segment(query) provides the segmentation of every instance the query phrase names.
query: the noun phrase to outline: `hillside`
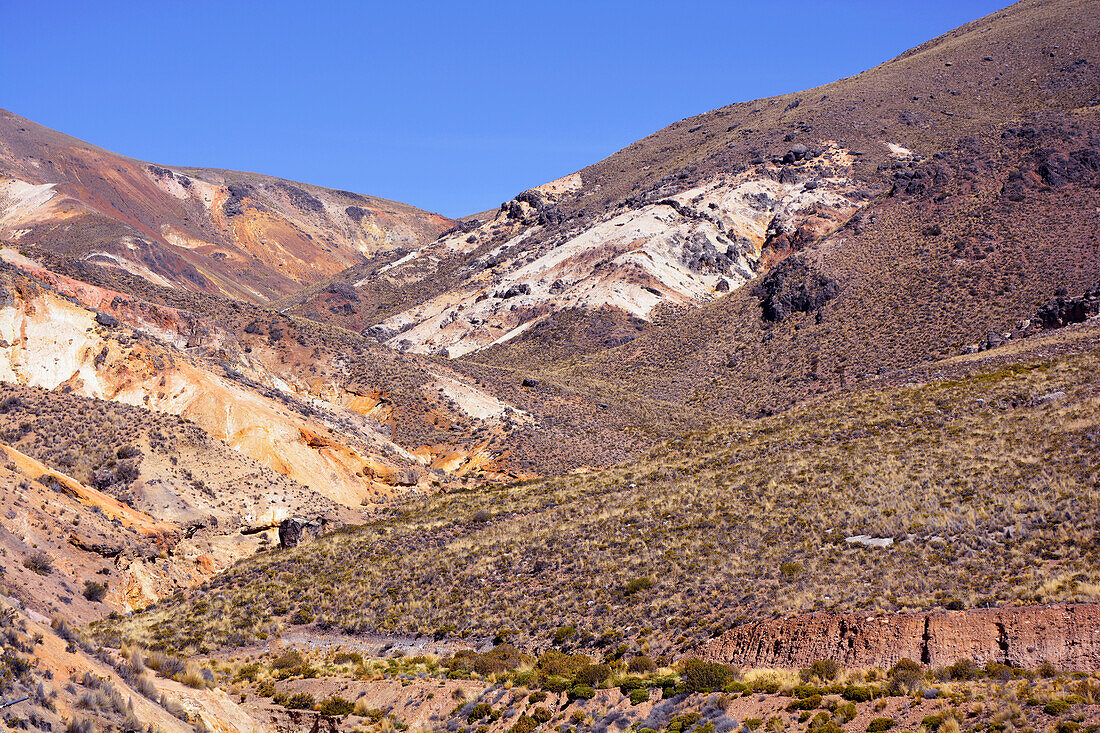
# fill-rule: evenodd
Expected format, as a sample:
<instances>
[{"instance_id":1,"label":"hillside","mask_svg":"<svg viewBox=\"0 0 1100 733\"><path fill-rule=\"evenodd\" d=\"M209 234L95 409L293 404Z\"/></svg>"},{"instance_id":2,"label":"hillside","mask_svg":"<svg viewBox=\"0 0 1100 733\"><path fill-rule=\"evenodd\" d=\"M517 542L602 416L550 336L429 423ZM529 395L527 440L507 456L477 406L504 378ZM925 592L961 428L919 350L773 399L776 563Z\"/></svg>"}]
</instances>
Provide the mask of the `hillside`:
<instances>
[{"instance_id":1,"label":"hillside","mask_svg":"<svg viewBox=\"0 0 1100 733\"><path fill-rule=\"evenodd\" d=\"M27 242L101 267L122 269L157 284L260 303L282 296L370 258L415 248L451 225L448 219L400 203L251 173L156 165L127 158L35 124L8 111L0 110L0 237Z\"/></svg>"},{"instance_id":2,"label":"hillside","mask_svg":"<svg viewBox=\"0 0 1100 733\"><path fill-rule=\"evenodd\" d=\"M742 620L807 611L887 611L1097 599L1099 563L1092 531L1100 506L1097 485L1097 330L1091 326L1034 340L1023 352L1006 346L976 358L938 363L932 380L857 391L806 404L783 415L687 435L650 452L647 457L608 471L500 487L455 491L406 505L387 519L345 530L291 552L264 553L222 574L186 603L163 605L119 626L124 638L180 651L248 643L258 630L290 632L303 612L317 628L359 633L459 636L476 645L501 634L525 648L547 648L561 628L573 629L570 645L603 648L618 645L678 657Z\"/></svg>"}]
</instances>

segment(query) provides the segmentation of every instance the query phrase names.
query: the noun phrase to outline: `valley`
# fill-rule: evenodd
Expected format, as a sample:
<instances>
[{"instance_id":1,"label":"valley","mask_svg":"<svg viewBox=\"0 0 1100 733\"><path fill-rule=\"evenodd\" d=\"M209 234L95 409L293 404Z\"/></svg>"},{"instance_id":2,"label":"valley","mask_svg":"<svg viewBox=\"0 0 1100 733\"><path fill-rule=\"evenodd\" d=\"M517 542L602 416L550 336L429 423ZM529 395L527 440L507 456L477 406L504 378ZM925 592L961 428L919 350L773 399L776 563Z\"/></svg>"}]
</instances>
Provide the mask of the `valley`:
<instances>
[{"instance_id":1,"label":"valley","mask_svg":"<svg viewBox=\"0 0 1100 733\"><path fill-rule=\"evenodd\" d=\"M733 104L680 120L583 169L529 188L487 212L452 218L381 198L254 173L140 162L0 110L0 719L8 731L447 731L451 733L963 733L1095 733L1100 727L1100 20L1093 0L1023 0L864 71L817 88Z\"/></svg>"}]
</instances>

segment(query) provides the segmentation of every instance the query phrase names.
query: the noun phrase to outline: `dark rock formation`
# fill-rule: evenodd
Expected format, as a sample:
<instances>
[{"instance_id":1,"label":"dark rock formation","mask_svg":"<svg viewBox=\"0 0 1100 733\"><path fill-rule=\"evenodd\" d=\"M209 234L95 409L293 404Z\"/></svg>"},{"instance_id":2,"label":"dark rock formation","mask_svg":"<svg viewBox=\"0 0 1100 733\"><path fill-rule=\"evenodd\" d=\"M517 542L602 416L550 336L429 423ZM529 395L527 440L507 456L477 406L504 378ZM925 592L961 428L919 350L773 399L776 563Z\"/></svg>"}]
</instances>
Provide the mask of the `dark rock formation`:
<instances>
[{"instance_id":1,"label":"dark rock formation","mask_svg":"<svg viewBox=\"0 0 1100 733\"><path fill-rule=\"evenodd\" d=\"M1035 319L1046 329L1054 329L1075 323L1079 323L1100 314L1100 284L1087 290L1079 297L1071 298L1061 295L1043 305L1035 315Z\"/></svg>"},{"instance_id":2,"label":"dark rock formation","mask_svg":"<svg viewBox=\"0 0 1100 733\"><path fill-rule=\"evenodd\" d=\"M319 535L323 524L323 520L307 520L294 517L290 517L281 522L278 529L280 547L287 548L292 548L302 543L315 538Z\"/></svg>"},{"instance_id":3,"label":"dark rock formation","mask_svg":"<svg viewBox=\"0 0 1100 733\"><path fill-rule=\"evenodd\" d=\"M840 287L838 283L810 266L802 258L790 258L777 265L754 289L752 294L760 299L763 319L770 322L779 322L796 312L808 313L820 310L827 302L839 293Z\"/></svg>"}]
</instances>

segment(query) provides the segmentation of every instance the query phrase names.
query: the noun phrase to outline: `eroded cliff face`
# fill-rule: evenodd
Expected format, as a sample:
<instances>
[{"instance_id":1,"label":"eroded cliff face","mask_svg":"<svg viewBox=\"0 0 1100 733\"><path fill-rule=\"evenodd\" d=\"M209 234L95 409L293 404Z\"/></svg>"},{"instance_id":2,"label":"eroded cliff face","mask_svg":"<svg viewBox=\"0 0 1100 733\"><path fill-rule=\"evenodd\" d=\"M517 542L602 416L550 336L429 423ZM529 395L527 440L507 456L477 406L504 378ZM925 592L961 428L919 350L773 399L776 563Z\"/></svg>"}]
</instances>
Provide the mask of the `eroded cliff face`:
<instances>
[{"instance_id":1,"label":"eroded cliff face","mask_svg":"<svg viewBox=\"0 0 1100 733\"><path fill-rule=\"evenodd\" d=\"M890 667L904 657L931 666L946 666L960 659L972 659L980 663L995 661L1023 668L1035 668L1046 660L1063 669L1100 669L1100 604L1059 605L884 615L818 613L748 624L734 628L707 643L704 652L706 659L752 667L803 668L817 660L831 659L847 667Z\"/></svg>"},{"instance_id":2,"label":"eroded cliff face","mask_svg":"<svg viewBox=\"0 0 1100 733\"><path fill-rule=\"evenodd\" d=\"M617 211L577 227L558 221L555 206L558 197L582 186L579 173L523 193L477 228L463 227L353 284L358 287L377 288L374 278L407 290L439 276L441 265L465 257L463 265L447 273L455 281L445 292L383 320L369 332L396 349L454 357L511 340L557 311L612 308L647 321L659 305L699 306L750 281L759 269L837 229L870 199L871 193L851 176L856 159L841 147L831 143L821 150L795 149L783 161L763 163L736 174L714 177L684 191L672 184L632 200ZM485 244L505 238L503 243L486 250Z\"/></svg>"},{"instance_id":3,"label":"eroded cliff face","mask_svg":"<svg viewBox=\"0 0 1100 733\"><path fill-rule=\"evenodd\" d=\"M339 503L356 507L366 498L393 494L397 472L421 462L366 422L357 423L354 434L335 434L322 419L313 419L284 402L268 398L236 380L214 373L204 362L187 357L152 338L126 328L103 324L104 319L48 290L10 292L0 314L0 381L52 389L62 387L84 396L120 402L187 418L243 454ZM415 478L403 483L415 486L420 475Z\"/></svg>"}]
</instances>

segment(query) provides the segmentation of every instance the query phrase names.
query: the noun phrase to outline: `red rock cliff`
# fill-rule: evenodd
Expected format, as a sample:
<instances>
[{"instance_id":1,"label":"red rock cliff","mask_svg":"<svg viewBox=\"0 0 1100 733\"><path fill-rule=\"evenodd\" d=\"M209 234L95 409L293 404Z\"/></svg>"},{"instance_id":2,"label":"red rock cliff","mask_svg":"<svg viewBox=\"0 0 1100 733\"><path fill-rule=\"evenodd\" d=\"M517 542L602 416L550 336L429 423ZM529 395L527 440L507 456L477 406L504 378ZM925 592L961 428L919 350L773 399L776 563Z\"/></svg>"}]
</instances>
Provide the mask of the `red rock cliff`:
<instances>
[{"instance_id":1,"label":"red rock cliff","mask_svg":"<svg viewBox=\"0 0 1100 733\"><path fill-rule=\"evenodd\" d=\"M744 625L730 630L707 643L703 654L707 659L746 666L800 668L820 659L831 659L847 667L874 666L889 667L904 657L933 666L947 665L966 657L980 662L997 661L1020 667L1034 668L1045 660L1065 669L1092 670L1100 668L1100 603L885 615L817 613Z\"/></svg>"}]
</instances>

